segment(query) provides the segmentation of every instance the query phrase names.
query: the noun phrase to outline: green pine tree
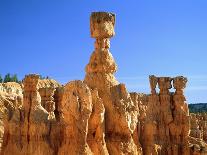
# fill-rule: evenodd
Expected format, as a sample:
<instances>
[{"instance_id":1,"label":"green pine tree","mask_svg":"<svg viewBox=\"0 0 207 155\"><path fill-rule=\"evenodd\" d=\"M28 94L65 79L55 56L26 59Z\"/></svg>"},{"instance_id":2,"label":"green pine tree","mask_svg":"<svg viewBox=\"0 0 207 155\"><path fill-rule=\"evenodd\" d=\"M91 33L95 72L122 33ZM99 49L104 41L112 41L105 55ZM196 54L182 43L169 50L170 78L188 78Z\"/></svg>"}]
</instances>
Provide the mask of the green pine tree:
<instances>
[{"instance_id":1,"label":"green pine tree","mask_svg":"<svg viewBox=\"0 0 207 155\"><path fill-rule=\"evenodd\" d=\"M3 81L1 74L0 77L0 83L4 82Z\"/></svg>"},{"instance_id":2,"label":"green pine tree","mask_svg":"<svg viewBox=\"0 0 207 155\"><path fill-rule=\"evenodd\" d=\"M40 75L40 79L43 79L41 80L46 79L50 79L50 77L48 76L44 76Z\"/></svg>"},{"instance_id":3,"label":"green pine tree","mask_svg":"<svg viewBox=\"0 0 207 155\"><path fill-rule=\"evenodd\" d=\"M11 78L11 82L17 82L18 83L19 82L18 78L16 74L14 74Z\"/></svg>"},{"instance_id":4,"label":"green pine tree","mask_svg":"<svg viewBox=\"0 0 207 155\"><path fill-rule=\"evenodd\" d=\"M41 75L40 76L41 81L43 79L45 79L45 77Z\"/></svg>"},{"instance_id":5,"label":"green pine tree","mask_svg":"<svg viewBox=\"0 0 207 155\"><path fill-rule=\"evenodd\" d=\"M4 79L4 83L9 82L11 81L11 77L9 72L8 74L5 75Z\"/></svg>"}]
</instances>

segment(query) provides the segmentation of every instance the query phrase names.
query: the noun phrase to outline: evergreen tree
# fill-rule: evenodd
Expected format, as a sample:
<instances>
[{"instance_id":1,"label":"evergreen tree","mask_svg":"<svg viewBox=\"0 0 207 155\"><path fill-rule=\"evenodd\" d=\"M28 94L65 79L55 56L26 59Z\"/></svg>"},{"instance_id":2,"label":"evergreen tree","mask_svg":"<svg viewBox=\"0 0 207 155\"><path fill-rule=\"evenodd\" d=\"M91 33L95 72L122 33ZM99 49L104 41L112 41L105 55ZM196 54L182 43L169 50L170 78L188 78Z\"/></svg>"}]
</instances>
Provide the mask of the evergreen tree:
<instances>
[{"instance_id":1,"label":"evergreen tree","mask_svg":"<svg viewBox=\"0 0 207 155\"><path fill-rule=\"evenodd\" d=\"M0 83L4 82L3 81L1 74L0 77Z\"/></svg>"},{"instance_id":2,"label":"evergreen tree","mask_svg":"<svg viewBox=\"0 0 207 155\"><path fill-rule=\"evenodd\" d=\"M16 74L14 74L11 78L11 82L17 82L18 84L19 81Z\"/></svg>"},{"instance_id":3,"label":"evergreen tree","mask_svg":"<svg viewBox=\"0 0 207 155\"><path fill-rule=\"evenodd\" d=\"M41 75L40 76L40 79L44 79L46 78Z\"/></svg>"},{"instance_id":4,"label":"evergreen tree","mask_svg":"<svg viewBox=\"0 0 207 155\"><path fill-rule=\"evenodd\" d=\"M9 72L8 74L5 75L4 79L4 83L9 82L11 81L11 77Z\"/></svg>"},{"instance_id":5,"label":"evergreen tree","mask_svg":"<svg viewBox=\"0 0 207 155\"><path fill-rule=\"evenodd\" d=\"M40 79L43 79L41 80L46 79L50 79L50 77L48 76L44 76L40 75Z\"/></svg>"}]
</instances>

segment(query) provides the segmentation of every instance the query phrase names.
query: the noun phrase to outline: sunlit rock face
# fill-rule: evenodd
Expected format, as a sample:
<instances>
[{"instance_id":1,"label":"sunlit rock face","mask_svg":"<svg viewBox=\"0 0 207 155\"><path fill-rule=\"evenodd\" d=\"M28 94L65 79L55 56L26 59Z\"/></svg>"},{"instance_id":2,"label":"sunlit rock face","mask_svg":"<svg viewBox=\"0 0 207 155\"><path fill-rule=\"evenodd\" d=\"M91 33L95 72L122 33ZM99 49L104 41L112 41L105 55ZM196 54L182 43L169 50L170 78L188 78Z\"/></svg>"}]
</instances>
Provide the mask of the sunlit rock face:
<instances>
[{"instance_id":1,"label":"sunlit rock face","mask_svg":"<svg viewBox=\"0 0 207 155\"><path fill-rule=\"evenodd\" d=\"M188 108L184 94L184 90L188 79L182 76L174 77L157 77L152 74L149 78L151 94L145 94L133 92L129 92L124 84L117 81L114 74L117 70L117 66L113 57L109 50L110 46L110 38L115 35L115 14L107 12L92 12L90 19L90 27L91 37L95 39L94 50L88 63L85 68L86 74L84 80L74 80L62 85L52 79L40 79L39 75L33 74L26 75L22 84L12 83L8 83L0 84L0 134L1 154L6 155L106 155L203 155L207 154L207 147L205 142L207 138L207 134L205 133L207 116L203 115L193 115L189 116ZM171 91L173 87L175 91Z\"/></svg>"},{"instance_id":2,"label":"sunlit rock face","mask_svg":"<svg viewBox=\"0 0 207 155\"><path fill-rule=\"evenodd\" d=\"M192 148L196 148L197 153L198 152L201 151L207 153L206 145L207 141L207 114L205 113L195 113L197 114L191 113L190 116L190 132L191 140L192 144L197 144L192 146L194 147Z\"/></svg>"},{"instance_id":3,"label":"sunlit rock face","mask_svg":"<svg viewBox=\"0 0 207 155\"><path fill-rule=\"evenodd\" d=\"M109 50L110 44L110 38L115 34L114 29L115 19L115 15L112 13L100 12L92 13L90 21L91 32L91 36L96 39L95 44L95 49L86 68L86 75L84 81L91 89L97 89L99 96L103 100L103 104L105 108L105 139L109 154L141 154L141 151L138 152L138 148L133 139L133 134L136 128L138 120L138 112L124 84L119 84L114 75L117 69L117 66Z\"/></svg>"},{"instance_id":4,"label":"sunlit rock face","mask_svg":"<svg viewBox=\"0 0 207 155\"><path fill-rule=\"evenodd\" d=\"M187 105L185 101L185 98L183 94L183 90L187 81L186 77L177 77L173 78L169 77L157 77L153 75L149 77L151 93L148 97L147 105L146 110L146 117L142 125L143 131L141 131L143 134L141 139L141 143L143 147L144 154L150 154L152 151L156 154L190 154L188 137L189 135L189 114ZM176 92L171 92L169 91L173 86ZM157 85L160 91L157 94L156 89Z\"/></svg>"}]
</instances>

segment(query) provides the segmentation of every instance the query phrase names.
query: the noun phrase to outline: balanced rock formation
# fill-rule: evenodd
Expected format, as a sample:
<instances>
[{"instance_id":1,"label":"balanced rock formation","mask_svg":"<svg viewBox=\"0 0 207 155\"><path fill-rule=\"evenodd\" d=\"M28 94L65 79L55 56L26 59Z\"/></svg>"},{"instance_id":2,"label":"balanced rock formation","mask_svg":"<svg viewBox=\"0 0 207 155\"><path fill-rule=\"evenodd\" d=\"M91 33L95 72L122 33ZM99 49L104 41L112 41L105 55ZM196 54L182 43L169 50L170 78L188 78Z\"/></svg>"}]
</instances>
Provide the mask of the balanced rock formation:
<instances>
[{"instance_id":1,"label":"balanced rock formation","mask_svg":"<svg viewBox=\"0 0 207 155\"><path fill-rule=\"evenodd\" d=\"M85 77L83 81L79 80L71 81L63 86L51 79L40 80L39 75L33 74L26 75L21 85L8 83L0 85L0 116L3 139L1 151L2 155L74 155L196 155L207 155L207 145L205 142L207 138L206 129L206 115L189 115L188 107L183 91L186 86L187 78L180 76L172 78L170 77L157 77L153 75L149 77L151 92L150 94L145 94L133 92L129 92L124 84L118 82L113 74L117 71L117 66L112 55L109 50L110 46L110 38L114 36L115 15L113 13L101 12L95 12L91 14L90 23L91 37L95 39L95 48L85 69L86 73ZM173 92L170 91L172 87L176 90ZM159 92L155 91L159 88Z\"/></svg>"},{"instance_id":2,"label":"balanced rock formation","mask_svg":"<svg viewBox=\"0 0 207 155\"><path fill-rule=\"evenodd\" d=\"M99 12L92 13L90 21L91 31L91 36L96 39L95 44L95 50L92 55L89 63L86 67L86 76L84 82L92 89L98 89L98 95L102 98L105 109L105 122L107 122L105 125L106 143L108 150L109 154L139 154L137 146L136 146L132 136L135 131L138 120L137 117L138 115L137 110L124 84L119 84L114 75L117 69L117 66L109 50L110 44L110 38L115 34L114 29L115 19L115 15L111 13Z\"/></svg>"}]
</instances>

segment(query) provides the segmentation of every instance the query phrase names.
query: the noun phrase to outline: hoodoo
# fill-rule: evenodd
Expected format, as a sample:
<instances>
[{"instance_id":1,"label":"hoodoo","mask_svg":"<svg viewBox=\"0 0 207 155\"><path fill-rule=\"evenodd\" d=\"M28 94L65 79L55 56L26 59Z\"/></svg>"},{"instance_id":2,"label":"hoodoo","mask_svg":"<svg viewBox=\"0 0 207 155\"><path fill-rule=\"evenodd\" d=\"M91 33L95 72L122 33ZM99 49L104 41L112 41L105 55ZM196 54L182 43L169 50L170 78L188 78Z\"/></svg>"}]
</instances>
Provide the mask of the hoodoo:
<instances>
[{"instance_id":1,"label":"hoodoo","mask_svg":"<svg viewBox=\"0 0 207 155\"><path fill-rule=\"evenodd\" d=\"M92 12L90 19L90 27L91 37L95 39L94 50L85 69L86 74L84 80L74 80L62 85L52 79L40 79L39 75L33 74L26 75L22 84L12 83L4 83L0 85L0 122L1 128L0 132L1 152L2 155L207 155L207 134L206 115L190 115L184 94L184 90L187 82L187 78L182 76L172 77L158 77L154 75L149 76L149 81L151 90L151 94L146 94L133 92L129 92L124 84L117 81L114 74L117 70L117 66L113 57L109 50L110 48L110 38L115 35L115 14L106 12ZM171 91L171 87L176 91Z\"/></svg>"}]
</instances>

